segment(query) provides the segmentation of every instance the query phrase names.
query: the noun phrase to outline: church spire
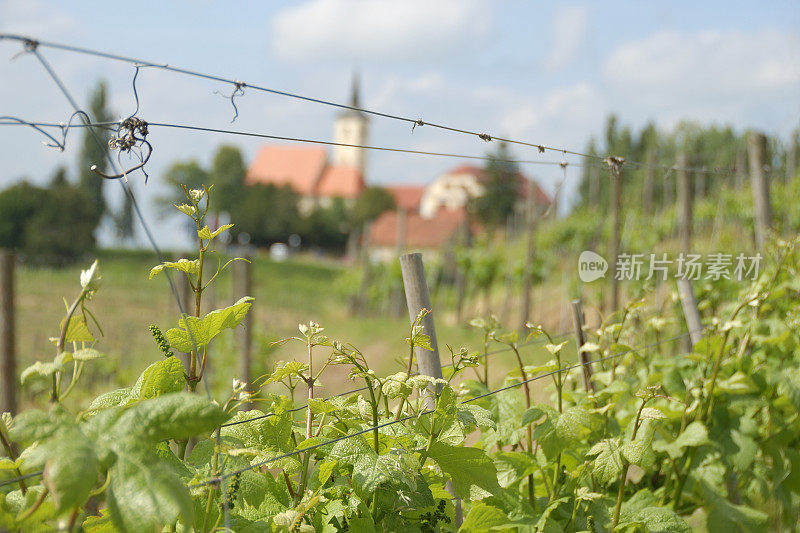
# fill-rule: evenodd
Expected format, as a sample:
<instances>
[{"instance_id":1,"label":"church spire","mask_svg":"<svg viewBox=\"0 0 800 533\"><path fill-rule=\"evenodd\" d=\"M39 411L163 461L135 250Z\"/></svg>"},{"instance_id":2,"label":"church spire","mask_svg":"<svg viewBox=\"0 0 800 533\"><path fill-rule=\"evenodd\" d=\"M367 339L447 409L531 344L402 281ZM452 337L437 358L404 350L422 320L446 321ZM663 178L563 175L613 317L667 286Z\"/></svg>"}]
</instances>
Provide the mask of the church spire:
<instances>
[{"instance_id":1,"label":"church spire","mask_svg":"<svg viewBox=\"0 0 800 533\"><path fill-rule=\"evenodd\" d=\"M352 81L352 89L351 104L350 102L351 107L360 107L359 96L359 85L360 83L358 71L354 71Z\"/></svg>"}]
</instances>

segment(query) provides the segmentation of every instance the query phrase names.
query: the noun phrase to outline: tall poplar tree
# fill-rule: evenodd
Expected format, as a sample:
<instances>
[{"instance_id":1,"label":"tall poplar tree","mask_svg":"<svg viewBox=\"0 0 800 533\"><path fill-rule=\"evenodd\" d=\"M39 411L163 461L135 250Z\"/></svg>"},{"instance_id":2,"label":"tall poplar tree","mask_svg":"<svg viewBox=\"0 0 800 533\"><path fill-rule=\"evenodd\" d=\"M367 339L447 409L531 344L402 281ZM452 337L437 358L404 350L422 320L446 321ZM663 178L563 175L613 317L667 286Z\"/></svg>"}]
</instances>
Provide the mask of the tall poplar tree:
<instances>
[{"instance_id":1,"label":"tall poplar tree","mask_svg":"<svg viewBox=\"0 0 800 533\"><path fill-rule=\"evenodd\" d=\"M108 141L111 133L106 130L98 128L86 128L83 135L83 141L78 163L78 170L79 188L87 195L91 208L91 213L93 225L96 229L107 209L103 194L104 179L90 170L94 164L102 172L107 172L108 166L106 155L108 151ZM107 108L107 93L105 81L99 81L91 95L88 108L88 113L93 123L106 122L113 120L110 112Z\"/></svg>"}]
</instances>

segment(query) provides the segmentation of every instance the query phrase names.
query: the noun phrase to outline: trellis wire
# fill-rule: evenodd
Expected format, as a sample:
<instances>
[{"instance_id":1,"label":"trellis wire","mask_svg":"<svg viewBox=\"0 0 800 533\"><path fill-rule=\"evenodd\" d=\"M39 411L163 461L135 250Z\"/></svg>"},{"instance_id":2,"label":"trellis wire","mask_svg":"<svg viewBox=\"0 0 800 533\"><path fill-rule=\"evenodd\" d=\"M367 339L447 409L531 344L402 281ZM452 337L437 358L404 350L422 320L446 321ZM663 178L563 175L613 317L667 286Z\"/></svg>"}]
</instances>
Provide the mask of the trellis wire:
<instances>
[{"instance_id":1,"label":"trellis wire","mask_svg":"<svg viewBox=\"0 0 800 533\"><path fill-rule=\"evenodd\" d=\"M82 121L86 121L86 113L82 111L60 78L41 54L36 46L30 48L30 52L35 56L73 108L75 113L80 115ZM127 186L124 180L118 180L123 191L130 198L134 211L142 226L148 239L160 262L163 262L163 256L154 239L151 231L131 191ZM91 128L87 128L96 144L102 149L107 160L118 172L122 171L115 163L109 152ZM184 309L176 288L170 275L165 271L168 281L182 317L188 316ZM186 329L189 335L191 342L198 357L200 353L195 337L187 321ZM227 501L223 500L226 529L229 525L229 515ZM212 398L207 380L203 382L207 398L211 402ZM220 429L218 427L216 434L217 446L220 447L221 443Z\"/></svg>"},{"instance_id":2,"label":"trellis wire","mask_svg":"<svg viewBox=\"0 0 800 533\"><path fill-rule=\"evenodd\" d=\"M434 409L428 409L417 414L390 421L345 435L290 452L226 473L189 486L189 489L219 483L232 476L308 451L361 435L434 412ZM571 371L584 365L599 363L605 361L683 338L691 334L687 332L673 337L633 348L595 360L585 363L580 362L576 364L532 377L460 402L464 404L521 386L527 383L548 377L558 373Z\"/></svg>"},{"instance_id":3,"label":"trellis wire","mask_svg":"<svg viewBox=\"0 0 800 533\"><path fill-rule=\"evenodd\" d=\"M411 415L352 433L304 448L295 450L255 464L192 485L188 488L195 488L206 485L218 483L228 478L246 471L301 453L357 436L420 416L434 412L434 410L425 410L415 415ZM599 363L635 352L671 342L687 337L692 332L687 332L655 342L632 348L585 363L579 362L575 364L538 375L459 402L465 404L508 390L519 387L524 384L564 372L568 372L586 365ZM17 478L8 479L0 482L0 486L12 483L42 474L43 472L27 474ZM274 416L274 412L267 415L233 423L221 425L221 427L243 423ZM288 411L293 412L307 408L307 406L302 406ZM350 394L367 388L363 388L341 394Z\"/></svg>"},{"instance_id":4,"label":"trellis wire","mask_svg":"<svg viewBox=\"0 0 800 533\"><path fill-rule=\"evenodd\" d=\"M140 67L146 66L204 79L225 83L233 86L235 91L247 88L263 92L353 111L412 124L412 132L414 127L425 126L476 137L484 141L496 141L536 148L541 153L548 151L602 161L607 160L606 156L591 154L545 144L494 136L483 132L473 131L399 115L358 107L247 83L214 75L172 66L165 63L157 63L111 53L58 43L34 39L26 36L5 33L0 35L0 40L7 39L22 42L27 51L35 51L40 46L124 62ZM720 172L734 173L736 169L711 169L704 167L686 167L685 170L701 173ZM648 165L642 162L625 161L625 165L637 168L675 168L667 165Z\"/></svg>"}]
</instances>

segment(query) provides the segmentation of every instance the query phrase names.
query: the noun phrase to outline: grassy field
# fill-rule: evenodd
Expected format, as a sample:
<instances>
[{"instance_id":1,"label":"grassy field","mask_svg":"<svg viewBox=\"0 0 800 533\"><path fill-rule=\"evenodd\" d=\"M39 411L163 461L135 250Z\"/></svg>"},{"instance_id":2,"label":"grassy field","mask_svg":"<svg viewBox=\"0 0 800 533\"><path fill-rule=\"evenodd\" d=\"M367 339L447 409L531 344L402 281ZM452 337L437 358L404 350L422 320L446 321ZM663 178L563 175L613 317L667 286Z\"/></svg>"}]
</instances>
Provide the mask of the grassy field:
<instances>
[{"instance_id":1,"label":"grassy field","mask_svg":"<svg viewBox=\"0 0 800 533\"><path fill-rule=\"evenodd\" d=\"M297 334L297 323L313 320L321 324L331 338L354 344L362 351L379 374L392 373L402 368L396 359L406 356L407 319L373 315L353 316L348 313L347 296L338 281L345 266L337 262L301 257L280 264L260 255L254 262L253 276L254 316L254 375L268 371L276 360L305 359L305 347L291 343L278 348L271 346L272 341ZM101 251L98 256L103 284L90 305L104 332L96 347L108 357L87 366L80 391L73 395L67 404L83 406L88 398L113 388L131 385L146 366L161 357L147 327L153 322L163 330L176 326L178 311L165 277L160 276L148 281L148 272L155 263L152 253L140 252ZM48 338L56 336L65 308L64 300L71 300L79 292L79 271L90 263L90 258L82 264L60 269L20 266L17 278L17 308L18 372L37 360L50 361L56 351ZM238 354L232 334L226 334L212 344L209 378L214 393L220 395L229 389L232 377L238 374ZM477 350L482 346L479 333L471 328L455 325L451 312L443 308L437 316L437 331L443 363L449 361L445 344ZM206 304L216 301L216 308L233 303L231 273L218 277L213 294L206 293ZM348 390L351 386L346 376L333 367L323 380L326 395ZM23 404L45 402L48 383L32 382L22 387ZM496 363L497 375L511 364L511 357ZM526 356L537 360L544 357L540 350L527 349ZM321 348L318 357L325 358Z\"/></svg>"}]
</instances>

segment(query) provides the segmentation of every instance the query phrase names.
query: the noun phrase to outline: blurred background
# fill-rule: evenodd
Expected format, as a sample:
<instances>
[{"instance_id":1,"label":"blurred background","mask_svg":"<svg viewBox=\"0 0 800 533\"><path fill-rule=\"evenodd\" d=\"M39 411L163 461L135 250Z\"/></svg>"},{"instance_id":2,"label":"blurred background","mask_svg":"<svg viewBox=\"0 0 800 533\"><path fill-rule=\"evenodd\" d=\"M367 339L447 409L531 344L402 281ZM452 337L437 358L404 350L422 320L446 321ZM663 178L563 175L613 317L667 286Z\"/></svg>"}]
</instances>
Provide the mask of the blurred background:
<instances>
[{"instance_id":1,"label":"blurred background","mask_svg":"<svg viewBox=\"0 0 800 533\"><path fill-rule=\"evenodd\" d=\"M750 184L754 154L747 149L748 131L764 135L758 164L772 188L771 229L779 235L794 235L800 226L797 141L800 118L800 6L792 0L755 4L720 2L591 2L314 0L295 2L141 2L133 4L33 0L0 2L0 32L115 54L243 82L241 86L113 60L44 46L38 49L94 122L115 122L133 115L151 123L230 130L226 133L152 126L146 138L153 149L143 172L131 172L127 180L156 243L168 258L191 255L192 233L171 205L182 200L178 184L216 186L209 225L236 224L219 248L222 255L252 255L252 293L256 299L252 332L253 377L267 371L275 360L294 358L293 347L274 348L272 341L295 333L297 322L319 321L331 336L352 342L387 372L405 352L405 313L397 254L424 251L441 344L480 346L481 334L464 325L473 316L495 313L511 328L527 319L542 322L555 333L570 331L569 299L582 296L598 321L609 295L604 286L579 283L576 258L586 248L607 253L612 227L613 193L604 156L624 157L619 250L647 253L681 248L676 165L692 169L694 251L748 253L758 250ZM113 172L85 129L68 129L63 151L42 145L47 139L30 127L0 126L0 247L15 251L17 375L34 360L49 359L64 307L79 291L78 273L98 257L104 284L92 305L103 330L96 347L110 356L93 368L87 395L132 381L146 365L160 357L146 326L174 327L179 310L164 278L147 279L158 260L130 201L116 181L99 179L90 166ZM33 55L18 40L0 39L0 115L32 122L67 123L74 110ZM228 388L243 342L232 334L221 339L210 369L213 386ZM238 295L233 274L227 271L205 297L204 311L230 304ZM579 153L492 141L431 127L432 123ZM355 108L343 108L256 90L249 84ZM235 135L232 131L339 144L335 146ZM437 156L367 149L363 146L453 154ZM649 287L644 280L622 288L631 297ZM118 165L128 169L139 161L121 153ZM396 120L357 110L361 108L413 120ZM38 385L32 382L22 395L27 402ZM345 389L344 383L331 383L330 393ZM99 130L104 143L115 132ZM672 306L666 287L661 300ZM61 140L60 128L47 130Z\"/></svg>"}]
</instances>

